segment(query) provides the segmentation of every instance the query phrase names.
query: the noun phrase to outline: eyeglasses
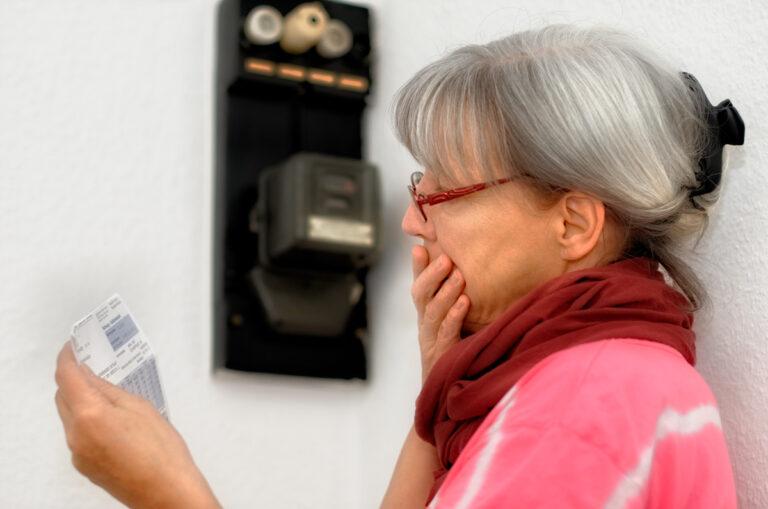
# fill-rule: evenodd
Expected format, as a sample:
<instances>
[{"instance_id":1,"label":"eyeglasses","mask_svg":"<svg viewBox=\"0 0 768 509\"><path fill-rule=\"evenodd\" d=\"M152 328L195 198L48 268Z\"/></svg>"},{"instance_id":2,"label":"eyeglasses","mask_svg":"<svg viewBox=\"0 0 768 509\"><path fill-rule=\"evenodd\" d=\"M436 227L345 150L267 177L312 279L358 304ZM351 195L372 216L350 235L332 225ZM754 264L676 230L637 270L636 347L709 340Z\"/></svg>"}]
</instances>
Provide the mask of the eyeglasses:
<instances>
[{"instance_id":1,"label":"eyeglasses","mask_svg":"<svg viewBox=\"0 0 768 509\"><path fill-rule=\"evenodd\" d=\"M423 177L423 172L416 171L411 174L411 184L407 186L411 195L412 199L426 223L427 217L423 209L423 205L434 205L470 194L485 189L490 186L509 182L514 179L508 178L504 178L489 182L481 183L426 195L421 194L416 192L416 187Z\"/></svg>"}]
</instances>

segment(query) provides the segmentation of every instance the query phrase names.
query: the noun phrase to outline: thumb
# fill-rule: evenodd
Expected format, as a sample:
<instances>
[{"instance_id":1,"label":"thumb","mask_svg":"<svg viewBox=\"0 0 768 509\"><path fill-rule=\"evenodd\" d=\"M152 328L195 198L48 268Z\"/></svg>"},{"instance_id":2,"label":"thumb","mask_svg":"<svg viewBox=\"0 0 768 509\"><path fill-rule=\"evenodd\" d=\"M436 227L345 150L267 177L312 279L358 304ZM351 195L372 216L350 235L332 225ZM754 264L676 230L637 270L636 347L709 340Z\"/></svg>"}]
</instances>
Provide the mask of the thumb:
<instances>
[{"instance_id":1,"label":"thumb","mask_svg":"<svg viewBox=\"0 0 768 509\"><path fill-rule=\"evenodd\" d=\"M98 376L84 363L81 366L86 373L86 378L90 386L95 389L111 402L116 403L120 400L125 397L126 391L110 382Z\"/></svg>"}]
</instances>

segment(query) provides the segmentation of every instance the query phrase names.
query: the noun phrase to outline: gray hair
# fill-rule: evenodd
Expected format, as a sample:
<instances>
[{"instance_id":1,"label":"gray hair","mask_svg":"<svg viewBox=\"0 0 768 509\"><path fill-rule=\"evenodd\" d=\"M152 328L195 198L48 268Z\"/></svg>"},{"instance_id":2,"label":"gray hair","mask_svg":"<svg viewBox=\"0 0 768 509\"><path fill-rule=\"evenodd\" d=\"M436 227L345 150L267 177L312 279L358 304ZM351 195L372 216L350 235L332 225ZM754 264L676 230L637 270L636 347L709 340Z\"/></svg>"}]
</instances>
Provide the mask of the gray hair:
<instances>
[{"instance_id":1,"label":"gray hair","mask_svg":"<svg viewBox=\"0 0 768 509\"><path fill-rule=\"evenodd\" d=\"M696 232L700 233L696 246L709 224L707 209L716 203L721 187L712 193L695 198L704 210L694 208L685 187L696 187L695 169L706 147L707 131L703 108L689 90L678 68L628 34L602 25L588 28L556 23L536 30L523 31L482 45L463 46L420 70L398 90L393 103L393 118L397 136L419 164L430 170L442 185L517 176L529 181L532 189L552 206L566 189L578 189L600 199L624 235L622 257L642 255L657 260L669 278L686 295L692 312L711 304L703 283L676 251Z\"/></svg>"}]
</instances>

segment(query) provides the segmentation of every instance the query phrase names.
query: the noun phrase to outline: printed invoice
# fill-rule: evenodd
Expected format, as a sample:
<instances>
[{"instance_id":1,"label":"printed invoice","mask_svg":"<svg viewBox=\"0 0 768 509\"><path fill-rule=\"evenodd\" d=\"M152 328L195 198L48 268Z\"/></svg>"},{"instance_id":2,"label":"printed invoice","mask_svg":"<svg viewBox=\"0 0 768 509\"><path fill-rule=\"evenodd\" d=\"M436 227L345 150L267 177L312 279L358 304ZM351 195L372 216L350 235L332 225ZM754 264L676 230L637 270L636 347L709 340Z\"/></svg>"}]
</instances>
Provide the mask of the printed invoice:
<instances>
[{"instance_id":1,"label":"printed invoice","mask_svg":"<svg viewBox=\"0 0 768 509\"><path fill-rule=\"evenodd\" d=\"M78 363L85 363L94 373L112 383L132 393L143 397L151 402L161 414L168 418L167 407L160 380L155 356L145 335L118 294L114 294L96 309L74 324L71 335L72 344Z\"/></svg>"}]
</instances>

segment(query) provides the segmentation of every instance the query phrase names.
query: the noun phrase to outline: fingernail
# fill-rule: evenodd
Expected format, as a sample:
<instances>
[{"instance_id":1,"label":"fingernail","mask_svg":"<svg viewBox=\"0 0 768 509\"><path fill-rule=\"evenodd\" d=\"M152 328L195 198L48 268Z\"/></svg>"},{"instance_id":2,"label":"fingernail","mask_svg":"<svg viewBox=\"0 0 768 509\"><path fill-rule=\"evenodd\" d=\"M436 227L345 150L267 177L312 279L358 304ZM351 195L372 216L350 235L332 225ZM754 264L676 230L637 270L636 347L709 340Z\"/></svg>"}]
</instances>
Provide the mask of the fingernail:
<instances>
[{"instance_id":1,"label":"fingernail","mask_svg":"<svg viewBox=\"0 0 768 509\"><path fill-rule=\"evenodd\" d=\"M452 272L451 276L454 280L459 281L463 278L462 277L460 273L457 269L454 269Z\"/></svg>"}]
</instances>

